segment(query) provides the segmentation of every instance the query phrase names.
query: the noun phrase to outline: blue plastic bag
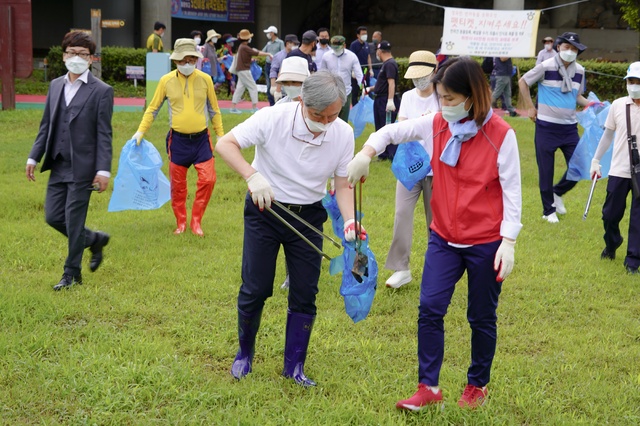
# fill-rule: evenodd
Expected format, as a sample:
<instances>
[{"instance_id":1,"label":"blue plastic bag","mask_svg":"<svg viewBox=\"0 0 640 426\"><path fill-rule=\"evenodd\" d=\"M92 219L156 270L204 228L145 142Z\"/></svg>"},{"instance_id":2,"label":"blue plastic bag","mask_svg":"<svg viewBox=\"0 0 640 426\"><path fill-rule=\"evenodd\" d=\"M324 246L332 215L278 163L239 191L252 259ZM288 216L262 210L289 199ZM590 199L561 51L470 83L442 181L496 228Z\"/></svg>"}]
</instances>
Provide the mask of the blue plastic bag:
<instances>
[{"instance_id":1,"label":"blue plastic bag","mask_svg":"<svg viewBox=\"0 0 640 426\"><path fill-rule=\"evenodd\" d=\"M262 74L262 69L258 63L254 61L252 61L251 63L250 70L253 78L256 82L259 79Z\"/></svg>"},{"instance_id":2,"label":"blue plastic bag","mask_svg":"<svg viewBox=\"0 0 640 426\"><path fill-rule=\"evenodd\" d=\"M216 83L224 83L225 81L225 75L219 62L220 61L216 61L217 72L217 76L213 76L213 82Z\"/></svg>"},{"instance_id":3,"label":"blue plastic bag","mask_svg":"<svg viewBox=\"0 0 640 426\"><path fill-rule=\"evenodd\" d=\"M233 61L233 56L231 55L225 55L221 60L223 64L224 64L227 71L229 71Z\"/></svg>"},{"instance_id":4,"label":"blue plastic bag","mask_svg":"<svg viewBox=\"0 0 640 426\"><path fill-rule=\"evenodd\" d=\"M367 122L368 123L374 124L373 106L374 102L370 97L365 95L356 105L351 108L348 119L354 127L354 135L357 139L362 133Z\"/></svg>"},{"instance_id":5,"label":"blue plastic bag","mask_svg":"<svg viewBox=\"0 0 640 426\"><path fill-rule=\"evenodd\" d=\"M369 246L369 236L367 235L366 240L362 241L360 251L367 256L368 262L366 275L362 276L362 282L357 281L351 271L356 257L355 242L346 243L345 249L343 254L344 262L342 281L340 292L344 299L346 313L356 323L366 318L371 308L377 287L378 266L374 255Z\"/></svg>"},{"instance_id":6,"label":"blue plastic bag","mask_svg":"<svg viewBox=\"0 0 640 426\"><path fill-rule=\"evenodd\" d=\"M170 183L161 171L162 161L161 155L152 143L143 139L138 146L133 138L127 142L123 148L120 156L118 170L114 183L114 189L108 207L109 212L128 210L147 210L158 209L170 199Z\"/></svg>"},{"instance_id":7,"label":"blue plastic bag","mask_svg":"<svg viewBox=\"0 0 640 426\"><path fill-rule=\"evenodd\" d=\"M610 107L610 103L606 100L603 106L595 105L588 108L576 114L578 122L585 129L568 164L567 179L572 181L587 180L591 180L590 171L591 161L593 158L599 142L604 132L604 126ZM613 144L612 144L600 160L602 176L603 179L608 176L610 168L613 150ZM597 96L591 91L587 99L591 102L600 102Z\"/></svg>"},{"instance_id":8,"label":"blue plastic bag","mask_svg":"<svg viewBox=\"0 0 640 426\"><path fill-rule=\"evenodd\" d=\"M430 157L422 145L417 140L405 143L399 144L394 157L392 165L392 170L397 180L401 182L405 187L409 191L419 182L425 178L431 170L430 161Z\"/></svg>"},{"instance_id":9,"label":"blue plastic bag","mask_svg":"<svg viewBox=\"0 0 640 426\"><path fill-rule=\"evenodd\" d=\"M210 75L212 74L212 67L210 62L208 58L203 58L202 61L201 70L207 74Z\"/></svg>"}]
</instances>

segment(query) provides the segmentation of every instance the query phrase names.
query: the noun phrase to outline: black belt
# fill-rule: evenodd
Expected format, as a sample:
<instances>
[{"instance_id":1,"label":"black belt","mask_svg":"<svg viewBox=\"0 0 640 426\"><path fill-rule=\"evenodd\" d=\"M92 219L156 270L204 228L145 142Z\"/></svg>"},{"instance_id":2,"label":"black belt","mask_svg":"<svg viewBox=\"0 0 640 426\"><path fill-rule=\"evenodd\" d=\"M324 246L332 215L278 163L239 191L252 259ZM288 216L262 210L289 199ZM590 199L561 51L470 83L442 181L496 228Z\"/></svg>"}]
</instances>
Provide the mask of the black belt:
<instances>
[{"instance_id":1,"label":"black belt","mask_svg":"<svg viewBox=\"0 0 640 426\"><path fill-rule=\"evenodd\" d=\"M305 210L307 210L311 208L322 208L322 204L320 201L315 203L306 205L289 204L285 203L281 203L284 207L291 211L296 213L300 213Z\"/></svg>"},{"instance_id":2,"label":"black belt","mask_svg":"<svg viewBox=\"0 0 640 426\"><path fill-rule=\"evenodd\" d=\"M188 134L182 133L175 130L171 129L172 133L178 136L191 139L200 137L208 132L208 131L207 127L205 129L201 131L196 133Z\"/></svg>"}]
</instances>

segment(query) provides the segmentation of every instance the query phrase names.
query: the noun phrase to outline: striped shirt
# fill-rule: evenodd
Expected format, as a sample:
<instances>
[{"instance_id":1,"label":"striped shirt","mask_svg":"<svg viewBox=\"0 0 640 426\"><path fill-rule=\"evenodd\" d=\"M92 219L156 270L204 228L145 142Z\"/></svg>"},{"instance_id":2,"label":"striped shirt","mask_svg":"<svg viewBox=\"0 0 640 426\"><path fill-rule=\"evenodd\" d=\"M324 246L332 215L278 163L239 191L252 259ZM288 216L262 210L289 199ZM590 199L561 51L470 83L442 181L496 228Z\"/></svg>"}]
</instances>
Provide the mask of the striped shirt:
<instances>
[{"instance_id":1,"label":"striped shirt","mask_svg":"<svg viewBox=\"0 0 640 426\"><path fill-rule=\"evenodd\" d=\"M575 73L572 79L572 91L563 93L561 90L563 79L558 70L559 65L555 57L542 62L526 73L523 78L529 87L538 82L538 111L537 118L544 121L559 124L577 124L576 110L577 97L584 92L585 80L585 74L584 67L576 62L575 65Z\"/></svg>"}]
</instances>

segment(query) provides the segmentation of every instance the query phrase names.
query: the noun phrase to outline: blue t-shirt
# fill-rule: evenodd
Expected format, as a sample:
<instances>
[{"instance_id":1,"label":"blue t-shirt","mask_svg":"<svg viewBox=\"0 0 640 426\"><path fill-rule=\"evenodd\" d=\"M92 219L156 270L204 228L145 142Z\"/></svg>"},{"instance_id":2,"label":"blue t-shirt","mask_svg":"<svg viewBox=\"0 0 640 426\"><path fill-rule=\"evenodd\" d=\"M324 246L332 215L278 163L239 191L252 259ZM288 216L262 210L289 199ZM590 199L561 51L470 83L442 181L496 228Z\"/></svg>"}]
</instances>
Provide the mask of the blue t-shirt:
<instances>
[{"instance_id":1,"label":"blue t-shirt","mask_svg":"<svg viewBox=\"0 0 640 426\"><path fill-rule=\"evenodd\" d=\"M313 57L310 55L308 55L303 52L299 49L292 49L287 56L287 57L298 56L303 58L307 60L309 64L309 73L313 73L317 71L317 66L315 62L313 61Z\"/></svg>"}]
</instances>

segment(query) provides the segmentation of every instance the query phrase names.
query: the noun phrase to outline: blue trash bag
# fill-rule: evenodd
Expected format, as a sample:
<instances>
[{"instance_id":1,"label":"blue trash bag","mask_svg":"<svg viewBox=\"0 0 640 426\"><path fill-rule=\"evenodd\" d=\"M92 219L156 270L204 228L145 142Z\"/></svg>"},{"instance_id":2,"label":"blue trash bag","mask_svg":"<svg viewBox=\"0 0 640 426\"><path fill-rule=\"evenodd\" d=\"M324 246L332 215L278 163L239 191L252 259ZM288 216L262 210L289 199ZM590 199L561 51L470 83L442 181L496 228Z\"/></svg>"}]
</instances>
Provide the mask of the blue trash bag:
<instances>
[{"instance_id":1,"label":"blue trash bag","mask_svg":"<svg viewBox=\"0 0 640 426\"><path fill-rule=\"evenodd\" d=\"M368 123L374 124L373 106L374 102L370 97L365 95L356 105L351 108L348 119L354 127L354 135L357 139L362 133L367 122Z\"/></svg>"},{"instance_id":2,"label":"blue trash bag","mask_svg":"<svg viewBox=\"0 0 640 426\"><path fill-rule=\"evenodd\" d=\"M120 156L118 170L114 183L114 189L108 207L109 212L128 210L148 210L157 209L170 200L170 183L161 170L162 162L161 155L152 143L144 139L137 146L135 138L127 142L123 148Z\"/></svg>"},{"instance_id":3,"label":"blue trash bag","mask_svg":"<svg viewBox=\"0 0 640 426\"><path fill-rule=\"evenodd\" d=\"M367 272L362 278L362 282L358 282L354 276L352 270L356 256L355 242L348 242L343 253L344 263L342 282L340 293L344 297L345 309L348 316L356 323L366 318L371 308L377 287L378 266L375 256L369 246L369 236L367 235L366 240L362 241L360 251L368 258Z\"/></svg>"},{"instance_id":4,"label":"blue trash bag","mask_svg":"<svg viewBox=\"0 0 640 426\"><path fill-rule=\"evenodd\" d=\"M224 83L225 81L225 75L219 62L217 60L216 63L217 71L217 75L213 77L213 82L216 83Z\"/></svg>"},{"instance_id":5,"label":"blue trash bag","mask_svg":"<svg viewBox=\"0 0 640 426\"><path fill-rule=\"evenodd\" d=\"M250 70L253 78L256 82L259 79L263 72L262 69L258 63L254 61L252 61L251 63Z\"/></svg>"},{"instance_id":6,"label":"blue trash bag","mask_svg":"<svg viewBox=\"0 0 640 426\"><path fill-rule=\"evenodd\" d=\"M375 87L375 85L377 81L378 80L374 77L370 77L370 80L369 87Z\"/></svg>"},{"instance_id":7,"label":"blue trash bag","mask_svg":"<svg viewBox=\"0 0 640 426\"><path fill-rule=\"evenodd\" d=\"M422 145L417 140L405 143L399 144L392 163L392 170L397 180L401 182L405 188L409 191L419 182L425 178L431 170L430 161L430 157Z\"/></svg>"},{"instance_id":8,"label":"blue trash bag","mask_svg":"<svg viewBox=\"0 0 640 426\"><path fill-rule=\"evenodd\" d=\"M342 217L336 200L335 193L328 192L322 200L322 204L331 220L333 233L337 236L339 240L343 241L343 247L344 245L344 221ZM335 275L343 271L344 265L343 263L344 259L342 255L332 258L330 265L330 275Z\"/></svg>"},{"instance_id":9,"label":"blue trash bag","mask_svg":"<svg viewBox=\"0 0 640 426\"><path fill-rule=\"evenodd\" d=\"M591 180L590 171L591 161L593 158L599 142L604 132L604 124L610 108L610 103L606 100L603 106L595 105L588 108L576 114L578 122L585 129L568 164L567 179L572 181L587 180ZM613 143L600 160L602 176L602 178L607 177L610 169L613 148ZM591 102L600 102L596 95L591 91L587 99Z\"/></svg>"},{"instance_id":10,"label":"blue trash bag","mask_svg":"<svg viewBox=\"0 0 640 426\"><path fill-rule=\"evenodd\" d=\"M205 59L202 59L201 71L202 71L207 74L210 75L212 74L212 67L210 62L208 58L203 58Z\"/></svg>"},{"instance_id":11,"label":"blue trash bag","mask_svg":"<svg viewBox=\"0 0 640 426\"><path fill-rule=\"evenodd\" d=\"M224 64L227 71L229 70L233 62L233 56L231 55L225 55L221 60L223 64Z\"/></svg>"}]
</instances>

